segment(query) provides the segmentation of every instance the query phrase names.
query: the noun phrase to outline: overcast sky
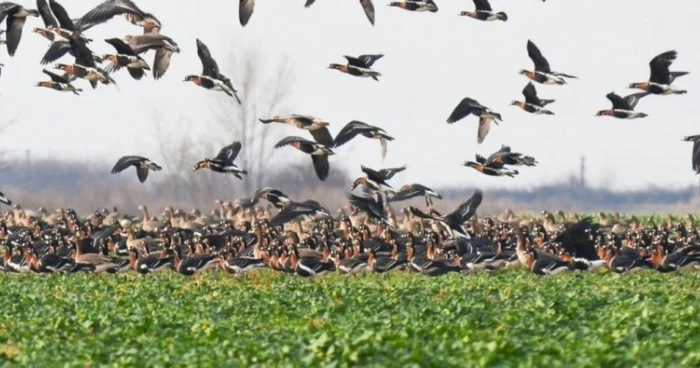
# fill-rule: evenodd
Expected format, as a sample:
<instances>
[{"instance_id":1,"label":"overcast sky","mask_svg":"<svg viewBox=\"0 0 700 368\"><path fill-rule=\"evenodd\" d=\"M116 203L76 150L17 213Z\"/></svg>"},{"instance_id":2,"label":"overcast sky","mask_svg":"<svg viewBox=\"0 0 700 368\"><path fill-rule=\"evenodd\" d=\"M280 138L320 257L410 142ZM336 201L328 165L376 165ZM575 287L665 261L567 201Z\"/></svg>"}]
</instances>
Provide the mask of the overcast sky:
<instances>
[{"instance_id":1,"label":"overcast sky","mask_svg":"<svg viewBox=\"0 0 700 368\"><path fill-rule=\"evenodd\" d=\"M360 163L375 167L409 164L409 170L392 180L398 185L416 181L434 187L464 184L485 187L527 188L578 173L580 156L586 155L589 184L617 189L644 188L651 184L675 187L698 183L690 167L691 143L680 142L684 135L700 133L698 100L700 52L696 38L700 3L696 0L649 1L631 0L550 0L490 1L494 9L507 12L508 22L482 22L457 15L474 7L472 1L440 0L438 13L414 13L387 6L388 0L375 0L376 27L370 26L357 0L319 0L309 10L303 7L304 0L259 0L250 23L243 29L238 22L238 1L136 0L141 9L153 13L163 22L162 33L176 39L183 52L173 56L170 69L159 82L150 77L137 83L124 72L116 76L120 90L102 85L93 91L85 81L77 82L85 91L82 97L34 87L34 82L45 79L39 62L49 42L30 30L43 24L39 18L29 19L14 59L1 52L0 61L5 64L0 81L0 106L3 116L19 116L17 123L4 134L0 143L10 156L22 156L28 148L34 157L98 161L111 164L122 154L140 154L159 160L152 127L152 108L158 108L165 120L183 115L198 125L183 127L177 118L167 122L170 140L186 134L220 139L222 133L206 128L212 101L228 97L181 82L184 76L202 71L195 44L196 36L206 42L224 74L235 76L237 66L230 62L260 54L266 61L289 58L295 78L294 95L284 113L312 114L330 121L333 135L352 119L380 126L397 139L389 144L387 160L382 161L378 142L360 138L336 150L337 155L331 159L332 170L342 167L358 175ZM670 69L692 72L673 84L690 92L683 96L651 96L641 101L636 110L650 114L646 119L627 121L593 115L611 105L605 96L611 90L623 95L635 92L626 88L630 82L648 80L650 58L673 48L680 56ZM540 48L554 70L581 77L564 86L537 86L540 97L558 100L550 106L557 116L533 116L509 104L513 99L522 99L521 91L528 80L517 71L533 67L525 48L531 38ZM534 156L541 164L536 168L523 168L516 179L486 177L460 164L477 153L489 155L503 144L511 145L514 151ZM466 95L502 114L504 122L493 128L482 145L476 143L477 118L471 116L451 126L444 122L457 103ZM348 76L326 68L330 62L344 62L343 56L367 53L386 54L373 67L383 75L380 82ZM140 29L120 17L86 32L95 41L89 46L99 54L113 51L102 39L140 33ZM100 2L94 1L62 0L72 18L78 18ZM277 126L279 135L307 135L292 128ZM20 1L22 5L35 7L34 1ZM288 150L274 157L293 155ZM152 51L145 59L152 64Z\"/></svg>"}]
</instances>

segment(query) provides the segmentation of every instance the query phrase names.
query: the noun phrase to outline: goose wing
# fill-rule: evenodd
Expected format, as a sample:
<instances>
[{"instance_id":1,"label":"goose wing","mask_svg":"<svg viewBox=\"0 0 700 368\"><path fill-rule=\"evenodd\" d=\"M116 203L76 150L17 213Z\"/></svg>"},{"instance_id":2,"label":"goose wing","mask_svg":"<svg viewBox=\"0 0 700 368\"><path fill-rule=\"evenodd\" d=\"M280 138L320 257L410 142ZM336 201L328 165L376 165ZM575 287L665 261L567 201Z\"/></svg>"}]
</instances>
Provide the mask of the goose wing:
<instances>
[{"instance_id":1,"label":"goose wing","mask_svg":"<svg viewBox=\"0 0 700 368\"><path fill-rule=\"evenodd\" d=\"M131 46L130 46L125 42L121 39L117 38L112 38L108 39L105 39L105 43L106 42L113 46L118 54L137 56L137 55L134 51Z\"/></svg>"},{"instance_id":2,"label":"goose wing","mask_svg":"<svg viewBox=\"0 0 700 368\"><path fill-rule=\"evenodd\" d=\"M373 26L375 23L375 11L374 6L372 2L372 0L359 0L362 7L368 19Z\"/></svg>"},{"instance_id":3,"label":"goose wing","mask_svg":"<svg viewBox=\"0 0 700 368\"><path fill-rule=\"evenodd\" d=\"M140 167L140 166L136 168L138 180L142 183L144 183L146 180L148 176L149 172L149 168L147 167Z\"/></svg>"},{"instance_id":4,"label":"goose wing","mask_svg":"<svg viewBox=\"0 0 700 368\"><path fill-rule=\"evenodd\" d=\"M148 160L142 156L130 155L128 156L124 156L119 159L113 167L111 171L112 175L118 173L124 170L130 166L138 166L142 162Z\"/></svg>"},{"instance_id":5,"label":"goose wing","mask_svg":"<svg viewBox=\"0 0 700 368\"><path fill-rule=\"evenodd\" d=\"M355 195L351 193L347 193L347 198L351 205L362 210L367 213L369 217L379 220L387 224L388 223L384 215L384 207L381 199L378 201L373 198L369 197L362 197Z\"/></svg>"},{"instance_id":6,"label":"goose wing","mask_svg":"<svg viewBox=\"0 0 700 368\"><path fill-rule=\"evenodd\" d=\"M522 92L525 98L525 102L533 105L540 106L541 106L541 103L537 95L537 92L535 87L533 83L529 82L524 88Z\"/></svg>"},{"instance_id":7,"label":"goose wing","mask_svg":"<svg viewBox=\"0 0 700 368\"><path fill-rule=\"evenodd\" d=\"M394 175L405 170L406 166L405 165L401 167L391 168L387 168L379 170L379 174L381 175L387 180L391 179Z\"/></svg>"},{"instance_id":8,"label":"goose wing","mask_svg":"<svg viewBox=\"0 0 700 368\"><path fill-rule=\"evenodd\" d=\"M102 3L85 14L75 24L77 28L83 31L102 23L107 22L115 16L125 14L133 14L144 19L148 15L140 9L132 0L107 0Z\"/></svg>"},{"instance_id":9,"label":"goose wing","mask_svg":"<svg viewBox=\"0 0 700 368\"><path fill-rule=\"evenodd\" d=\"M37 0L37 7L40 15L46 27L59 27L58 21L57 21L46 0Z\"/></svg>"},{"instance_id":10,"label":"goose wing","mask_svg":"<svg viewBox=\"0 0 700 368\"><path fill-rule=\"evenodd\" d=\"M364 54L366 55L362 55L358 56L358 60L359 59L365 64L367 68L371 68L373 64L384 56L383 54Z\"/></svg>"},{"instance_id":11,"label":"goose wing","mask_svg":"<svg viewBox=\"0 0 700 368\"><path fill-rule=\"evenodd\" d=\"M53 82L58 83L70 84L70 81L66 78L43 68L42 72L46 74L50 77Z\"/></svg>"},{"instance_id":12,"label":"goose wing","mask_svg":"<svg viewBox=\"0 0 700 368\"><path fill-rule=\"evenodd\" d=\"M454 123L462 119L471 114L479 115L479 112L485 109L485 107L475 100L465 96L455 108L448 118L446 123Z\"/></svg>"},{"instance_id":13,"label":"goose wing","mask_svg":"<svg viewBox=\"0 0 700 368\"><path fill-rule=\"evenodd\" d=\"M169 67L170 62L173 51L164 47L157 49L154 59L153 76L155 80L160 79L165 73Z\"/></svg>"},{"instance_id":14,"label":"goose wing","mask_svg":"<svg viewBox=\"0 0 700 368\"><path fill-rule=\"evenodd\" d=\"M652 82L665 85L670 84L670 73L669 68L672 63L677 57L677 51L671 50L660 54L653 58L649 63L651 71L649 81Z\"/></svg>"},{"instance_id":15,"label":"goose wing","mask_svg":"<svg viewBox=\"0 0 700 368\"><path fill-rule=\"evenodd\" d=\"M239 19L241 26L246 26L248 23L253 13L255 5L255 0L239 0Z\"/></svg>"},{"instance_id":16,"label":"goose wing","mask_svg":"<svg viewBox=\"0 0 700 368\"><path fill-rule=\"evenodd\" d=\"M270 226L275 226L282 225L288 222L293 220L298 217L304 215L311 216L315 214L317 210L308 206L298 203L292 203L285 207L273 217L270 221Z\"/></svg>"},{"instance_id":17,"label":"goose wing","mask_svg":"<svg viewBox=\"0 0 700 368\"><path fill-rule=\"evenodd\" d=\"M647 92L639 92L641 93L637 93L626 96L624 99L631 109L634 109L638 103L641 99L642 98L647 96L651 93Z\"/></svg>"},{"instance_id":18,"label":"goose wing","mask_svg":"<svg viewBox=\"0 0 700 368\"><path fill-rule=\"evenodd\" d=\"M4 193L0 192L0 202L5 204L9 206L12 205L12 202Z\"/></svg>"},{"instance_id":19,"label":"goose wing","mask_svg":"<svg viewBox=\"0 0 700 368\"><path fill-rule=\"evenodd\" d=\"M43 57L42 56L41 64L44 65L51 63L61 58L67 53L72 52L70 45L66 43L60 42L62 43L52 43L47 50Z\"/></svg>"},{"instance_id":20,"label":"goose wing","mask_svg":"<svg viewBox=\"0 0 700 368\"><path fill-rule=\"evenodd\" d=\"M6 22L7 34L6 41L7 51L10 56L14 56L20 42L24 25L27 17L15 17L12 15L21 9L21 6L17 5L13 8L10 8L7 15Z\"/></svg>"},{"instance_id":21,"label":"goose wing","mask_svg":"<svg viewBox=\"0 0 700 368\"><path fill-rule=\"evenodd\" d=\"M275 144L274 148L280 148L288 145L299 146L300 146L306 143L312 143L307 140L303 138L296 136L288 136L279 141L277 144Z\"/></svg>"},{"instance_id":22,"label":"goose wing","mask_svg":"<svg viewBox=\"0 0 700 368\"><path fill-rule=\"evenodd\" d=\"M74 32L71 36L69 40L71 48L75 56L75 63L83 66L92 68L96 68L95 60L94 60L92 52L87 46L84 40L80 38L78 32Z\"/></svg>"},{"instance_id":23,"label":"goose wing","mask_svg":"<svg viewBox=\"0 0 700 368\"><path fill-rule=\"evenodd\" d=\"M314 168L318 178L323 181L328 177L329 173L329 160L327 155L311 155L312 159Z\"/></svg>"},{"instance_id":24,"label":"goose wing","mask_svg":"<svg viewBox=\"0 0 700 368\"><path fill-rule=\"evenodd\" d=\"M370 126L367 124L359 121L353 120L344 126L336 136L333 142L333 147L339 147L345 144L351 140L359 134L364 130L368 129Z\"/></svg>"},{"instance_id":25,"label":"goose wing","mask_svg":"<svg viewBox=\"0 0 700 368\"><path fill-rule=\"evenodd\" d=\"M315 141L327 147L332 147L334 140L329 130L325 127L321 127L310 131L311 134Z\"/></svg>"},{"instance_id":26,"label":"goose wing","mask_svg":"<svg viewBox=\"0 0 700 368\"><path fill-rule=\"evenodd\" d=\"M491 125L491 121L492 119L485 117L479 119L479 123L477 135L477 143L481 144L489 133Z\"/></svg>"},{"instance_id":27,"label":"goose wing","mask_svg":"<svg viewBox=\"0 0 700 368\"><path fill-rule=\"evenodd\" d=\"M220 75L218 65L211 55L211 54L208 48L201 40L197 39L196 42L198 55L201 61L203 68L202 75L209 76L218 79L219 73Z\"/></svg>"},{"instance_id":28,"label":"goose wing","mask_svg":"<svg viewBox=\"0 0 700 368\"><path fill-rule=\"evenodd\" d=\"M362 165L361 167L361 171L366 174L369 179L375 181L383 181L387 179L381 172Z\"/></svg>"},{"instance_id":29,"label":"goose wing","mask_svg":"<svg viewBox=\"0 0 700 368\"><path fill-rule=\"evenodd\" d=\"M632 110L631 106L629 104L625 99L618 95L613 92L609 92L606 96L611 102L613 106L613 109L620 110Z\"/></svg>"},{"instance_id":30,"label":"goose wing","mask_svg":"<svg viewBox=\"0 0 700 368\"><path fill-rule=\"evenodd\" d=\"M467 221L475 214L477 209L480 205L483 199L483 192L477 189L471 197L460 205L456 210L444 217L447 218L452 218L456 220L455 222L460 224Z\"/></svg>"},{"instance_id":31,"label":"goose wing","mask_svg":"<svg viewBox=\"0 0 700 368\"><path fill-rule=\"evenodd\" d=\"M700 173L700 140L696 140L698 141L694 141L693 148L692 163L693 169L696 173Z\"/></svg>"},{"instance_id":32,"label":"goose wing","mask_svg":"<svg viewBox=\"0 0 700 368\"><path fill-rule=\"evenodd\" d=\"M238 141L234 141L233 143L222 148L219 152L216 157L217 160L220 160L225 162L232 163L235 159L239 153L242 147L242 143Z\"/></svg>"},{"instance_id":33,"label":"goose wing","mask_svg":"<svg viewBox=\"0 0 700 368\"><path fill-rule=\"evenodd\" d=\"M547 60L542 54L538 47L530 40L528 40L527 47L528 55L534 63L536 71L546 73L551 73L550 66Z\"/></svg>"},{"instance_id":34,"label":"goose wing","mask_svg":"<svg viewBox=\"0 0 700 368\"><path fill-rule=\"evenodd\" d=\"M55 16L57 20L60 25L60 28L70 31L75 31L76 29L74 24L72 20L63 6L54 0L49 0L49 5L51 10Z\"/></svg>"},{"instance_id":35,"label":"goose wing","mask_svg":"<svg viewBox=\"0 0 700 368\"><path fill-rule=\"evenodd\" d=\"M488 0L473 0L474 4L475 4L476 10L481 11L492 11L492 9L490 3L489 4Z\"/></svg>"}]
</instances>

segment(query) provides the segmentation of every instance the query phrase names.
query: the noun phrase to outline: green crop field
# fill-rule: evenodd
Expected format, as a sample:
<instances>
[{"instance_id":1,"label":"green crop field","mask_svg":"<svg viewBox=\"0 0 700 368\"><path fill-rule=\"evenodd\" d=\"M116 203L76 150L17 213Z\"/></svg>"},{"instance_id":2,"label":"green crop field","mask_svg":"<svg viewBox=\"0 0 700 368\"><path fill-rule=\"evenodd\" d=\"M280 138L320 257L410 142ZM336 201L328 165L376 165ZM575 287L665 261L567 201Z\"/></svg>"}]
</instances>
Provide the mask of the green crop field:
<instances>
[{"instance_id":1,"label":"green crop field","mask_svg":"<svg viewBox=\"0 0 700 368\"><path fill-rule=\"evenodd\" d=\"M649 366L700 366L700 273L666 274L651 271L635 275L617 276L606 272L537 277L522 270L489 275L451 275L435 278L404 274L385 277L376 274L351 277L336 275L311 280L268 272L239 279L220 272L188 278L172 273L146 276L134 275L2 275L0 338L0 364L8 366L228 366L429 366L452 367L481 366Z\"/></svg>"}]
</instances>

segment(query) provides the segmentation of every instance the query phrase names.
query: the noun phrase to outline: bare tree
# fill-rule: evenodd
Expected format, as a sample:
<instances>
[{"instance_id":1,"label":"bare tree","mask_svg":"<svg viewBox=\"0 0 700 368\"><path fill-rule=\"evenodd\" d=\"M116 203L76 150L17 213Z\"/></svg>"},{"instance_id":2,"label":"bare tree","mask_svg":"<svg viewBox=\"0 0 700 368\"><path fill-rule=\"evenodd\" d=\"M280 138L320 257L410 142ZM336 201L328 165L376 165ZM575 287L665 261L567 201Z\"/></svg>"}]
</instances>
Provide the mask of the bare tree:
<instances>
[{"instance_id":1,"label":"bare tree","mask_svg":"<svg viewBox=\"0 0 700 368\"><path fill-rule=\"evenodd\" d=\"M151 103L151 123L156 147L159 151L166 176L160 194L173 201L188 198L190 203L199 203L216 198L217 194L226 197L231 197L237 188L243 192L240 196L249 195L269 178L269 158L273 151L273 143L268 126L259 122L258 118L272 115L283 109L292 92L293 78L291 61L286 57L265 57L258 48L238 52L225 60L230 67L221 69L223 73L228 73L242 100L241 105L233 98L227 98L224 94L214 95L209 106L211 117L202 120L211 122L212 126L206 137L177 136L167 127L177 125L179 131L189 131L195 122L182 113L172 116L166 116L165 110ZM241 141L242 149L235 163L249 173L240 181L231 175L225 176L205 170L192 175L192 165L205 157L212 157L221 148L235 140ZM201 93L216 93L202 90Z\"/></svg>"},{"instance_id":2,"label":"bare tree","mask_svg":"<svg viewBox=\"0 0 700 368\"><path fill-rule=\"evenodd\" d=\"M226 135L226 144L233 140L241 140L243 148L237 160L241 167L247 170L248 174L243 181L243 188L248 193L264 183L269 176L270 158L273 151L273 138L268 125L262 124L257 120L262 117L266 118L282 111L293 93L294 78L292 61L286 56L266 58L259 49L250 49L246 52L231 55L226 63L232 67L223 69L236 71L231 77L234 86L240 91L242 104L238 104L235 99L225 100L217 100L215 108L216 115L214 122Z\"/></svg>"},{"instance_id":3,"label":"bare tree","mask_svg":"<svg viewBox=\"0 0 700 368\"><path fill-rule=\"evenodd\" d=\"M15 114L15 115L9 117L5 116L0 120L0 139L5 137L5 134L10 127L15 124L18 120L19 115ZM6 160L6 155L7 153L3 148L0 152L0 171L4 171L8 168L8 164Z\"/></svg>"}]
</instances>

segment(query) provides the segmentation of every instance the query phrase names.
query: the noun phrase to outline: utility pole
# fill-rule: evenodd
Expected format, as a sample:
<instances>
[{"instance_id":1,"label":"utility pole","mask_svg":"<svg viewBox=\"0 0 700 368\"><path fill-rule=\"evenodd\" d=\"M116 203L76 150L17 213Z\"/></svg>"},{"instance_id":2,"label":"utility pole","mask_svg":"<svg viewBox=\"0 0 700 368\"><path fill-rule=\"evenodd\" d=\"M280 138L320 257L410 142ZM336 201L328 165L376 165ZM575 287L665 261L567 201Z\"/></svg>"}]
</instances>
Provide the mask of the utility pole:
<instances>
[{"instance_id":1,"label":"utility pole","mask_svg":"<svg viewBox=\"0 0 700 368\"><path fill-rule=\"evenodd\" d=\"M585 173L586 169L585 168L585 160L586 162L585 156L581 156L580 161L580 175L579 173L580 184L579 182L580 187L584 188L586 186Z\"/></svg>"}]
</instances>

